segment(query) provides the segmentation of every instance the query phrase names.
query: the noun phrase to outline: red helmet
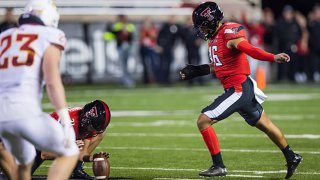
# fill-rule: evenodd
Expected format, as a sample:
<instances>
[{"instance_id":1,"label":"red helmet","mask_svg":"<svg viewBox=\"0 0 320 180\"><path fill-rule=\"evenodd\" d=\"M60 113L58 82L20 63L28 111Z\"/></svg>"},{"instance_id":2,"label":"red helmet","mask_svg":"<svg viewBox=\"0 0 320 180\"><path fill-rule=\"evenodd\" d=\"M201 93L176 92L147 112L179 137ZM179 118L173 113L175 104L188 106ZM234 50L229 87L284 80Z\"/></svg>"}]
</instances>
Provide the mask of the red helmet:
<instances>
[{"instance_id":1,"label":"red helmet","mask_svg":"<svg viewBox=\"0 0 320 180\"><path fill-rule=\"evenodd\" d=\"M198 36L205 40L207 40L212 37L215 33L217 29L219 24L222 20L224 16L224 15L220 8L215 2L208 1L201 4L195 8L192 15L192 19L194 24L194 28L196 29L197 33Z\"/></svg>"},{"instance_id":2,"label":"red helmet","mask_svg":"<svg viewBox=\"0 0 320 180\"><path fill-rule=\"evenodd\" d=\"M81 111L79 117L79 133L82 138L87 138L91 137L95 134L99 134L104 132L108 125L111 117L110 110L107 104L101 100L96 100L94 101L89 103L84 106Z\"/></svg>"}]
</instances>

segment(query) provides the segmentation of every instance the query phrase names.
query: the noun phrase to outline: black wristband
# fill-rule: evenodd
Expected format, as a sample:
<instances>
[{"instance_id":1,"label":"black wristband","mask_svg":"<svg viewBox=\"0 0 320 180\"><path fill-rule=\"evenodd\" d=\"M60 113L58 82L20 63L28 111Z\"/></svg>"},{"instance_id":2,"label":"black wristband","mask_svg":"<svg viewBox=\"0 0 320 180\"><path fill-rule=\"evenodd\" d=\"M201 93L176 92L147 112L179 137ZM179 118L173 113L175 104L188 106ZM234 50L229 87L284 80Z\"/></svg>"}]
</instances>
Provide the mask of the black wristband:
<instances>
[{"instance_id":1,"label":"black wristband","mask_svg":"<svg viewBox=\"0 0 320 180\"><path fill-rule=\"evenodd\" d=\"M210 66L209 64L195 65L189 64L180 71L180 73L185 77L182 77L183 80L187 80L195 78L195 77L207 75L211 73Z\"/></svg>"},{"instance_id":2,"label":"black wristband","mask_svg":"<svg viewBox=\"0 0 320 180\"><path fill-rule=\"evenodd\" d=\"M84 155L82 159L84 162L91 162L93 160L90 159L91 155Z\"/></svg>"},{"instance_id":3,"label":"black wristband","mask_svg":"<svg viewBox=\"0 0 320 180\"><path fill-rule=\"evenodd\" d=\"M207 75L211 73L210 70L211 72L210 67L210 65L206 64L201 65L197 66L199 67L198 75L201 76Z\"/></svg>"}]
</instances>

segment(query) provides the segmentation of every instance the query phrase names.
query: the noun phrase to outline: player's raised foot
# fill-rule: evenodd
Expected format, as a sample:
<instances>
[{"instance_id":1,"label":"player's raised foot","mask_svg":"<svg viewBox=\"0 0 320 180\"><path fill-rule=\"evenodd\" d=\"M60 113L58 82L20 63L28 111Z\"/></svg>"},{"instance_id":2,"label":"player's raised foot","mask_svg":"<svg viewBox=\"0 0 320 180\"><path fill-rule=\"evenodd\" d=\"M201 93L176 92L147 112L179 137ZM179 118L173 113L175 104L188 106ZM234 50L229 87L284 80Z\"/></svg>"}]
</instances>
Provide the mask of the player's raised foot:
<instances>
[{"instance_id":1,"label":"player's raised foot","mask_svg":"<svg viewBox=\"0 0 320 180\"><path fill-rule=\"evenodd\" d=\"M203 171L199 173L199 176L209 177L220 176L225 176L227 175L227 171L226 168L218 167L220 166L213 166L215 165L211 166L208 170Z\"/></svg>"},{"instance_id":2,"label":"player's raised foot","mask_svg":"<svg viewBox=\"0 0 320 180\"><path fill-rule=\"evenodd\" d=\"M301 162L303 158L302 157L301 155L297 154L295 154L295 156L293 160L294 161L288 162L287 163L287 173L285 177L285 179L289 179L294 173L296 170L298 166Z\"/></svg>"}]
</instances>

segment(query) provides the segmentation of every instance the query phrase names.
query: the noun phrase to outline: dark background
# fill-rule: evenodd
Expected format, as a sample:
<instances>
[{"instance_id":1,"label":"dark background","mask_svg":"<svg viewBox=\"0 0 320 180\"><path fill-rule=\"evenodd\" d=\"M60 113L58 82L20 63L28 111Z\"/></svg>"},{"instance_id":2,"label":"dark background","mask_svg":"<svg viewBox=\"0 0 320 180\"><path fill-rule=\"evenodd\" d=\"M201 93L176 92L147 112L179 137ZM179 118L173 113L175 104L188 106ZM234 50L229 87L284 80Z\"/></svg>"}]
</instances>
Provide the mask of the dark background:
<instances>
[{"instance_id":1,"label":"dark background","mask_svg":"<svg viewBox=\"0 0 320 180\"><path fill-rule=\"evenodd\" d=\"M262 0L262 7L263 9L268 7L272 9L274 13L276 18L281 15L282 10L285 5L291 5L294 9L299 11L305 15L307 16L308 13L316 3L320 4L320 0Z\"/></svg>"}]
</instances>

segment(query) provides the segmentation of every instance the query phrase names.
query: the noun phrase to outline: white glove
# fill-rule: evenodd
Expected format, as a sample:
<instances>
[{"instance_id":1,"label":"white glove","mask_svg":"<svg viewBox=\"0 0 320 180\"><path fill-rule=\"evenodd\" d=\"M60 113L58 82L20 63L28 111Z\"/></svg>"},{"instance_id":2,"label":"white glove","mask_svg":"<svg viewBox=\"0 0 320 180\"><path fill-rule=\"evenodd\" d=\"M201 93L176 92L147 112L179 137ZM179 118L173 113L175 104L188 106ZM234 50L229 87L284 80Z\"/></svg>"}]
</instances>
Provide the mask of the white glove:
<instances>
[{"instance_id":1,"label":"white glove","mask_svg":"<svg viewBox=\"0 0 320 180\"><path fill-rule=\"evenodd\" d=\"M81 150L83 148L84 144L85 144L83 140L76 140L76 143L79 149Z\"/></svg>"},{"instance_id":2,"label":"white glove","mask_svg":"<svg viewBox=\"0 0 320 180\"><path fill-rule=\"evenodd\" d=\"M64 144L66 148L69 148L71 145L75 140L75 136L73 136L71 135L75 133L71 131L74 131L71 124L71 121L67 108L64 108L59 110L58 109L57 113L59 116L61 123L61 124L63 128L64 138Z\"/></svg>"}]
</instances>

